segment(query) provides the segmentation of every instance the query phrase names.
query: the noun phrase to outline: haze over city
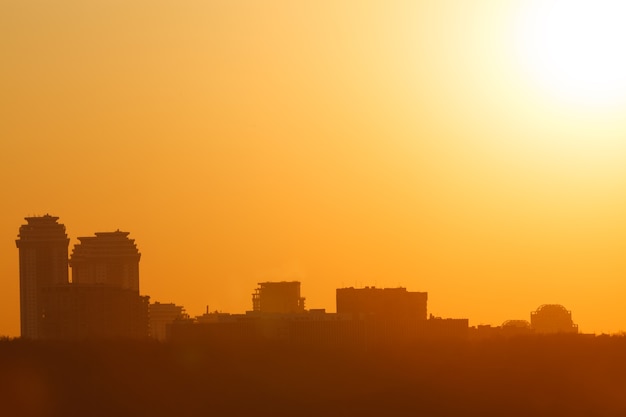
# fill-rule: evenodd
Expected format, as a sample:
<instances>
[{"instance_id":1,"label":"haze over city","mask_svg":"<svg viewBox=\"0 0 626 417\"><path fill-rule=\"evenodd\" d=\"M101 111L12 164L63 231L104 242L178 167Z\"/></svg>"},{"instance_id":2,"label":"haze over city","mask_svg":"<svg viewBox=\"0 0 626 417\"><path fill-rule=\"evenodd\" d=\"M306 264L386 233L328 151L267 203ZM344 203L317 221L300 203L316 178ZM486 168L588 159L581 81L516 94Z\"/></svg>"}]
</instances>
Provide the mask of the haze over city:
<instances>
[{"instance_id":1,"label":"haze over city","mask_svg":"<svg viewBox=\"0 0 626 417\"><path fill-rule=\"evenodd\" d=\"M336 287L400 287L429 293L428 311L440 316L469 318L471 324L500 324L507 319L525 319L541 303L566 305L583 333L616 333L626 329L626 216L626 124L626 66L621 47L625 9L619 2L601 2L604 7L592 8L583 2L553 2L543 8L539 1L411 2L338 1L310 3L271 1L230 2L104 1L77 2L64 0L55 3L7 1L0 4L0 170L2 202L0 229L0 335L19 336L19 270L15 240L24 217L51 213L66 225L72 248L77 238L118 229L129 232L141 253L141 291L153 300L181 304L193 316L210 309L236 313L250 309L251 291L262 281L300 280L308 307L334 310Z\"/></svg>"}]
</instances>

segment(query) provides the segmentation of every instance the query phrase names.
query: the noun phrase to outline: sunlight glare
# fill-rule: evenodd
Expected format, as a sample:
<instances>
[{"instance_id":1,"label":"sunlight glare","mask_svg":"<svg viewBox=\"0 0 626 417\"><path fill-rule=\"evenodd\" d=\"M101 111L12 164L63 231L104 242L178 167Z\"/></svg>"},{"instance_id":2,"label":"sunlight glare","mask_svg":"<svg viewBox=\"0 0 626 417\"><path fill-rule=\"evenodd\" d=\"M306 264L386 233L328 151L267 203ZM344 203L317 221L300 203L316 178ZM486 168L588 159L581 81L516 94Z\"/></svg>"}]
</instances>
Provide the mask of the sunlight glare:
<instances>
[{"instance_id":1,"label":"sunlight glare","mask_svg":"<svg viewBox=\"0 0 626 417\"><path fill-rule=\"evenodd\" d=\"M526 3L520 16L516 34L519 57L526 69L541 87L551 95L570 103L587 107L604 107L616 105L626 99L626 2L618 0L557 0L555 1L537 1Z\"/></svg>"}]
</instances>

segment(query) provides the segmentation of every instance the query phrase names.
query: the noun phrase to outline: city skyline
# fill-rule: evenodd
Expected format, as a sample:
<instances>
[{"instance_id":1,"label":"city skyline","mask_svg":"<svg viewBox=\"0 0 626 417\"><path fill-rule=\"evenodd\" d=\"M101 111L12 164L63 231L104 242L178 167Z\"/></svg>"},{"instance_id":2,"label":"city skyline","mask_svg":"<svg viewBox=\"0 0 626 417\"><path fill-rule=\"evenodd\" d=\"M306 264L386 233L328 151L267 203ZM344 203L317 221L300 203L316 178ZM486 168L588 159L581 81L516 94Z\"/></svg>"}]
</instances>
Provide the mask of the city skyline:
<instances>
[{"instance_id":1,"label":"city skyline","mask_svg":"<svg viewBox=\"0 0 626 417\"><path fill-rule=\"evenodd\" d=\"M545 303L558 303L572 310L582 333L615 333L626 330L626 164L626 74L623 46L626 7L621 2L507 1L404 1L344 0L310 3L252 0L241 2L134 0L130 2L6 1L0 5L0 46L4 64L0 70L0 193L2 201L0 252L0 334L20 334L17 229L25 216L51 214L62 216L72 245L95 231L129 230L141 247L142 290L158 301L182 303L191 315L210 309L234 312L249 309L249 293L260 281L301 280L308 306L333 307L335 287L403 287L429 293L429 310L441 317L470 317L472 325L501 323L512 318L526 318L529 311Z\"/></svg>"},{"instance_id":2,"label":"city skyline","mask_svg":"<svg viewBox=\"0 0 626 417\"><path fill-rule=\"evenodd\" d=\"M319 1L267 0L3 0L0 9L0 403L10 416L335 416L626 416L626 0L343 0Z\"/></svg>"},{"instance_id":3,"label":"city skyline","mask_svg":"<svg viewBox=\"0 0 626 417\"><path fill-rule=\"evenodd\" d=\"M141 338L151 334L148 303L158 309L158 340L165 339L165 325L176 317L181 318L186 308L170 302L162 303L158 300L150 300L149 294L140 295L139 278L139 261L141 256L134 239L127 238L130 233L118 230L111 232L95 232L94 236L79 237L69 256L69 240L64 223L59 223L59 217L47 215L25 217L27 223L21 226L16 244L20 254L20 284L21 336L31 339L54 338L128 337ZM406 326L406 320L419 322L427 318L427 292L407 292L405 287L383 288L366 286L362 288L346 287L336 289L336 317L370 314L389 322L384 326ZM283 281L258 282L258 287L252 294L252 309L246 309L246 313L270 314L297 315L310 311L305 308L305 297L301 297L301 281ZM573 324L571 312L560 305L547 303L540 306L530 314L530 321L512 317L500 325L482 324L471 329L517 327L526 327L535 331L552 333L574 328L578 331L578 325ZM209 311L208 304L204 316L184 314L190 320L202 322L212 314L219 316L241 316L240 312ZM327 315L326 307L311 309L318 319L336 321L335 315ZM469 319L447 319L461 324L462 333L468 329ZM133 330L124 328L131 321ZM430 319L442 319L430 313Z\"/></svg>"}]
</instances>

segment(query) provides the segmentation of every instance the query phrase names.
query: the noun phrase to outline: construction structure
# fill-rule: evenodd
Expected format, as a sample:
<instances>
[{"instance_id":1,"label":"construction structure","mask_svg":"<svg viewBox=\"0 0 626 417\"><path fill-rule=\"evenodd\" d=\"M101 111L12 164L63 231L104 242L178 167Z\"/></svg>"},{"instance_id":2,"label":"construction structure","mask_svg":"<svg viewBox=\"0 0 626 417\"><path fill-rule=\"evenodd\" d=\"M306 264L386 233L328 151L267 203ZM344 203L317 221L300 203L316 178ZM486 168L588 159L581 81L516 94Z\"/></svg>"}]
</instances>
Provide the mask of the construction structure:
<instances>
[{"instance_id":1,"label":"construction structure","mask_svg":"<svg viewBox=\"0 0 626 417\"><path fill-rule=\"evenodd\" d=\"M555 333L578 333L578 326L573 323L571 312L561 305L555 304L545 304L537 308L537 310L531 313L530 328L536 333L544 334Z\"/></svg>"},{"instance_id":2,"label":"construction structure","mask_svg":"<svg viewBox=\"0 0 626 417\"><path fill-rule=\"evenodd\" d=\"M528 335L532 333L531 323L526 320L506 320L501 326L501 334L505 336L513 336Z\"/></svg>"},{"instance_id":3,"label":"construction structure","mask_svg":"<svg viewBox=\"0 0 626 417\"><path fill-rule=\"evenodd\" d=\"M258 283L258 287L252 295L253 311L263 313L291 314L304 312L305 308L305 298L301 296L301 283L298 281L283 281L279 282L268 282Z\"/></svg>"}]
</instances>

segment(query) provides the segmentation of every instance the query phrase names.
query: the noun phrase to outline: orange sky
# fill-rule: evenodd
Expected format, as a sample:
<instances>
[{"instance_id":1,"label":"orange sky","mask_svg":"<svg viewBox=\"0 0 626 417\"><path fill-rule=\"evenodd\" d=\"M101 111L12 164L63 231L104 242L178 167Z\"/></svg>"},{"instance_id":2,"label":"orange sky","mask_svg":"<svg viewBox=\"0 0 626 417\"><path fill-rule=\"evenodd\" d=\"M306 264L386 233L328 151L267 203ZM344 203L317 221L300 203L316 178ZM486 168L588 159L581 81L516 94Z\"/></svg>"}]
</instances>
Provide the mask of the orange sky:
<instances>
[{"instance_id":1,"label":"orange sky","mask_svg":"<svg viewBox=\"0 0 626 417\"><path fill-rule=\"evenodd\" d=\"M533 78L527 60L519 53L521 2L483 1L221 1L109 0L81 1L5 0L0 5L0 185L2 208L0 233L0 334L19 335L18 253L14 241L25 216L50 213L66 225L73 247L77 237L118 229L130 232L141 252L140 289L154 301L182 304L192 316L206 309L239 312L251 309L251 294L259 281L300 279L307 308L335 309L335 288L346 286L401 286L429 293L429 312L442 317L468 317L471 324L499 324L508 319L529 319L530 311L545 303L565 304L584 333L626 331L626 163L626 104L586 106L560 100Z\"/></svg>"}]
</instances>

